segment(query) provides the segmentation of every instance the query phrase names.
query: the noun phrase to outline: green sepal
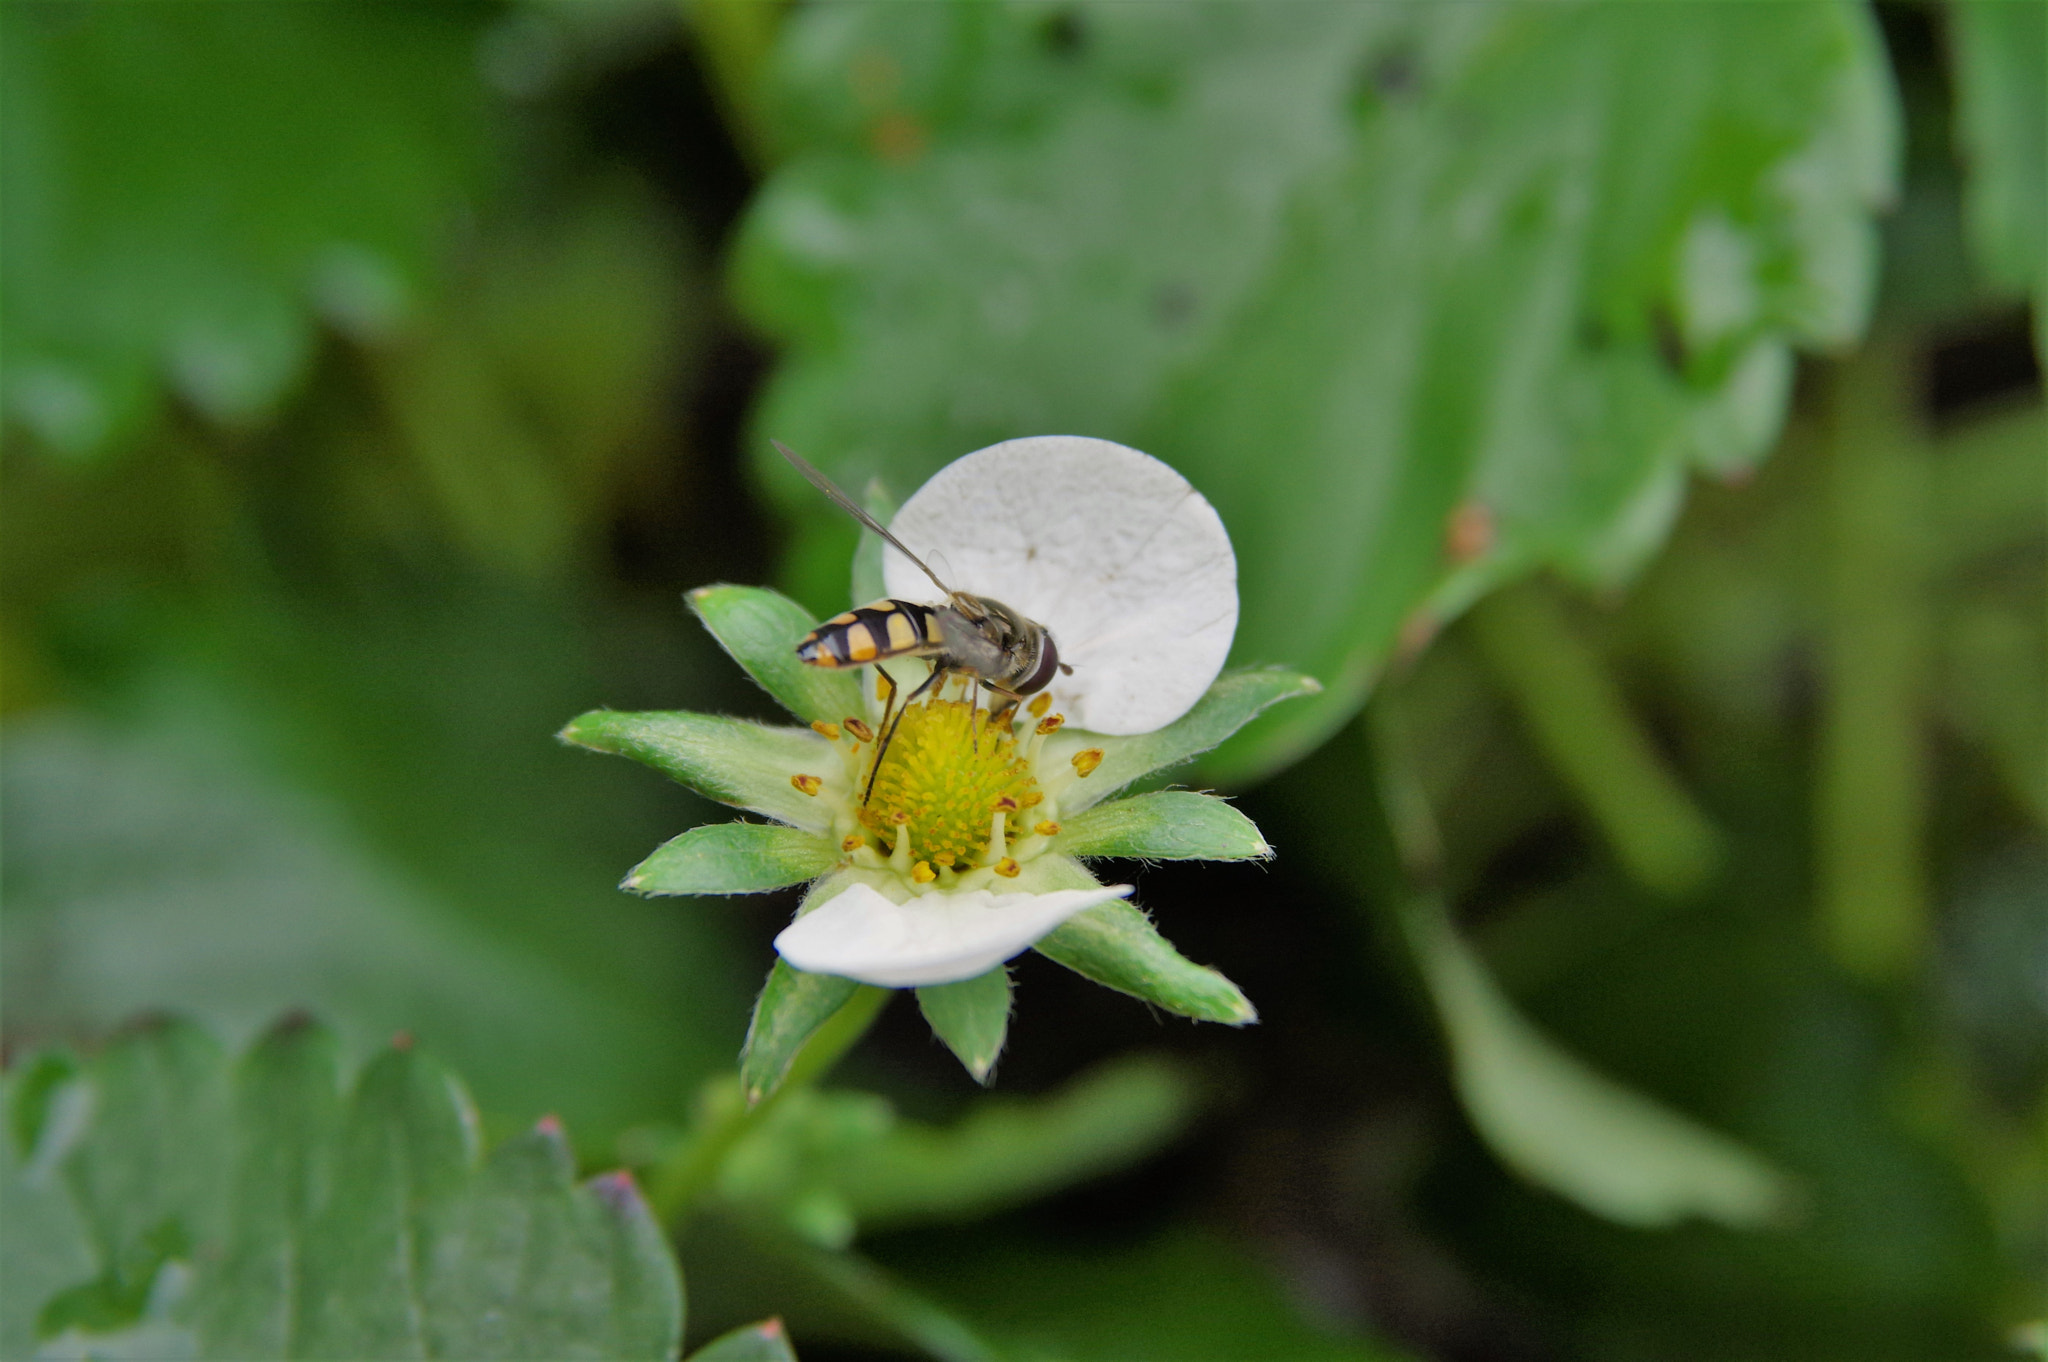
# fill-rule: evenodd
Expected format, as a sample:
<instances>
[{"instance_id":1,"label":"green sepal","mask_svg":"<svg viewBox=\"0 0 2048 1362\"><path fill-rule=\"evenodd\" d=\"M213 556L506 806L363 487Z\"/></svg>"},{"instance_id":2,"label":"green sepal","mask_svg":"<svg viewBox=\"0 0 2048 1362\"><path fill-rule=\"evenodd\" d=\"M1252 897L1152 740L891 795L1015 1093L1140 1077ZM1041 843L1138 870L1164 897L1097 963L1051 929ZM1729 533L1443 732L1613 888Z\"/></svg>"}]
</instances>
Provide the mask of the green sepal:
<instances>
[{"instance_id":1,"label":"green sepal","mask_svg":"<svg viewBox=\"0 0 2048 1362\"><path fill-rule=\"evenodd\" d=\"M1148 793L1100 804L1066 820L1053 846L1069 856L1150 859L1244 860L1268 858L1273 852L1250 819L1227 802L1209 794L1177 790Z\"/></svg>"},{"instance_id":2,"label":"green sepal","mask_svg":"<svg viewBox=\"0 0 2048 1362\"><path fill-rule=\"evenodd\" d=\"M577 717L557 735L565 742L634 759L719 802L760 813L790 825L820 832L829 830L831 803L847 798L845 766L826 740L813 732L689 712L631 712L596 710ZM806 796L791 783L793 775L818 775L828 793Z\"/></svg>"},{"instance_id":3,"label":"green sepal","mask_svg":"<svg viewBox=\"0 0 2048 1362\"><path fill-rule=\"evenodd\" d=\"M977 1082L986 1086L1005 1042L1011 1003L1012 988L1006 967L999 966L979 976L958 982L920 987L915 990L921 1011L934 1032L960 1060Z\"/></svg>"},{"instance_id":4,"label":"green sepal","mask_svg":"<svg viewBox=\"0 0 2048 1362\"><path fill-rule=\"evenodd\" d=\"M1081 911L1036 943L1036 951L1103 986L1123 992L1192 1019L1242 1025L1257 1021L1257 1011L1240 990L1221 973L1185 959L1152 925L1144 913L1120 899ZM1098 883L1078 862L1051 855L1039 858L1030 865L1041 888L1082 888Z\"/></svg>"},{"instance_id":5,"label":"green sepal","mask_svg":"<svg viewBox=\"0 0 2048 1362\"><path fill-rule=\"evenodd\" d=\"M1040 760L1041 769L1057 771L1083 749L1098 748L1105 754L1101 764L1088 776L1066 786L1059 799L1063 818L1102 802L1118 790L1151 773L1180 764L1220 744L1265 709L1281 700L1320 693L1322 686L1314 678L1287 670L1262 668L1235 671L1222 675L1187 713L1164 728L1145 734L1121 737L1064 729L1049 738Z\"/></svg>"},{"instance_id":6,"label":"green sepal","mask_svg":"<svg viewBox=\"0 0 2048 1362\"><path fill-rule=\"evenodd\" d=\"M740 1075L743 1094L750 1105L767 1097L780 1086L805 1043L852 998L861 985L853 979L798 970L778 956L756 1002L740 1058ZM837 893L856 877L844 872L817 882L805 897L805 908Z\"/></svg>"},{"instance_id":7,"label":"green sepal","mask_svg":"<svg viewBox=\"0 0 2048 1362\"><path fill-rule=\"evenodd\" d=\"M837 722L866 713L856 673L850 669L831 669L806 665L795 656L795 645L818 623L804 607L771 589L721 584L699 588L688 594L689 605L710 633L749 676L787 710L806 722Z\"/></svg>"},{"instance_id":8,"label":"green sepal","mask_svg":"<svg viewBox=\"0 0 2048 1362\"><path fill-rule=\"evenodd\" d=\"M621 884L621 888L645 896L754 893L767 891L813 880L831 869L839 857L829 838L803 829L778 825L738 822L698 827L673 838L636 866Z\"/></svg>"},{"instance_id":9,"label":"green sepal","mask_svg":"<svg viewBox=\"0 0 2048 1362\"><path fill-rule=\"evenodd\" d=\"M733 1330L711 1341L688 1357L684 1362L799 1362L781 1320L770 1319Z\"/></svg>"}]
</instances>

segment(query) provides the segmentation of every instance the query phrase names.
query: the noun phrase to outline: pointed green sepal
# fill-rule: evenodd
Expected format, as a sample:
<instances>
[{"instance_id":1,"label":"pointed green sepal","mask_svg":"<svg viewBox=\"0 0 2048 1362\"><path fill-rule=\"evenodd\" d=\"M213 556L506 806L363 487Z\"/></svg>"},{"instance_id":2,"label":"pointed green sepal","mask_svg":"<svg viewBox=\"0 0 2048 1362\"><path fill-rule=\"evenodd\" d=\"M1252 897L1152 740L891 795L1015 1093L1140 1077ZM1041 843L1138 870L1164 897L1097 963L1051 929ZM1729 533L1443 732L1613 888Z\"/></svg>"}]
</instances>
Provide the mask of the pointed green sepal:
<instances>
[{"instance_id":1,"label":"pointed green sepal","mask_svg":"<svg viewBox=\"0 0 2048 1362\"><path fill-rule=\"evenodd\" d=\"M1250 819L1222 799L1206 794L1178 790L1155 792L1100 804L1066 820L1054 844L1061 853L1078 857L1119 857L1141 859L1243 860L1268 858L1273 852Z\"/></svg>"},{"instance_id":2,"label":"pointed green sepal","mask_svg":"<svg viewBox=\"0 0 2048 1362\"><path fill-rule=\"evenodd\" d=\"M1074 782L1060 797L1061 814L1068 817L1102 802L1118 790L1151 773L1182 763L1218 745L1269 706L1284 699L1317 694L1323 688L1313 677L1278 669L1249 669L1223 674L1185 715L1155 732L1119 738L1065 728L1048 740L1040 763L1055 771L1084 749L1099 748L1105 754L1099 766L1087 777Z\"/></svg>"},{"instance_id":3,"label":"pointed green sepal","mask_svg":"<svg viewBox=\"0 0 2048 1362\"><path fill-rule=\"evenodd\" d=\"M977 1082L986 1086L1005 1042L1011 1003L1011 985L1006 968L1000 966L974 978L948 984L923 986L916 990L919 1007L936 1036L957 1056Z\"/></svg>"},{"instance_id":4,"label":"pointed green sepal","mask_svg":"<svg viewBox=\"0 0 2048 1362\"><path fill-rule=\"evenodd\" d=\"M808 666L797 659L795 645L818 623L803 606L770 589L716 584L691 591L688 598L692 610L730 656L784 708L806 722L835 722L865 713L856 672Z\"/></svg>"},{"instance_id":5,"label":"pointed green sepal","mask_svg":"<svg viewBox=\"0 0 2048 1362\"><path fill-rule=\"evenodd\" d=\"M778 1089L805 1043L854 996L860 986L855 980L797 970L778 957L757 1000L740 1060L742 1090L750 1106Z\"/></svg>"},{"instance_id":6,"label":"pointed green sepal","mask_svg":"<svg viewBox=\"0 0 2048 1362\"><path fill-rule=\"evenodd\" d=\"M839 857L828 838L803 829L776 825L737 822L697 827L665 843L629 873L620 888L647 896L760 893L809 881L829 872Z\"/></svg>"},{"instance_id":7,"label":"pointed green sepal","mask_svg":"<svg viewBox=\"0 0 2048 1362\"><path fill-rule=\"evenodd\" d=\"M817 775L824 791L844 796L847 777L842 760L825 739L811 732L689 712L629 712L596 709L573 720L558 735L561 741L634 759L721 803L757 812L793 826L823 832L831 826L828 794L807 795L791 781L798 774Z\"/></svg>"}]
</instances>

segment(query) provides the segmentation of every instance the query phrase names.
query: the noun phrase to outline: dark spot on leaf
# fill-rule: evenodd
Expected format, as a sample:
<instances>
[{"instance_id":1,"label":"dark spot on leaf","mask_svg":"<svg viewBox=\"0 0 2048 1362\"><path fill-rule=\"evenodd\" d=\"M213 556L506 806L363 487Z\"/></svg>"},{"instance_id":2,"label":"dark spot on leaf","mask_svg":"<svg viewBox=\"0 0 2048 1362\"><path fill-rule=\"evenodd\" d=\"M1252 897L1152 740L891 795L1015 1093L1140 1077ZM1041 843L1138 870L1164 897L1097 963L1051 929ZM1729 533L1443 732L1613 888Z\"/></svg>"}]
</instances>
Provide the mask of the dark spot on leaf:
<instances>
[{"instance_id":1,"label":"dark spot on leaf","mask_svg":"<svg viewBox=\"0 0 2048 1362\"><path fill-rule=\"evenodd\" d=\"M1088 38L1086 25L1078 10L1067 8L1056 11L1045 19L1040 31L1041 41L1048 52L1061 58L1070 59L1078 57L1086 47Z\"/></svg>"},{"instance_id":2,"label":"dark spot on leaf","mask_svg":"<svg viewBox=\"0 0 2048 1362\"><path fill-rule=\"evenodd\" d=\"M394 1050L402 1052L410 1051L415 1044L413 1035L408 1030L400 1030L392 1036L391 1045Z\"/></svg>"},{"instance_id":3,"label":"dark spot on leaf","mask_svg":"<svg viewBox=\"0 0 2048 1362\"><path fill-rule=\"evenodd\" d=\"M1687 352L1683 337L1668 306L1660 304L1652 310L1650 318L1653 338L1659 358L1674 375L1683 377L1687 366Z\"/></svg>"},{"instance_id":4,"label":"dark spot on leaf","mask_svg":"<svg viewBox=\"0 0 2048 1362\"><path fill-rule=\"evenodd\" d=\"M909 113L894 109L877 119L870 130L870 144L876 155L885 161L899 165L909 164L920 158L929 145L929 136L922 123Z\"/></svg>"},{"instance_id":5,"label":"dark spot on leaf","mask_svg":"<svg viewBox=\"0 0 2048 1362\"><path fill-rule=\"evenodd\" d=\"M1193 288L1184 282L1175 281L1162 284L1155 290L1152 301L1152 309L1156 321L1165 329L1174 330L1184 327L1192 320L1198 305L1198 298Z\"/></svg>"},{"instance_id":6,"label":"dark spot on leaf","mask_svg":"<svg viewBox=\"0 0 2048 1362\"><path fill-rule=\"evenodd\" d=\"M1422 94L1422 81L1419 55L1409 41L1401 40L1390 44L1369 55L1361 65L1355 80L1352 101L1354 115L1365 116L1387 105L1411 102Z\"/></svg>"}]
</instances>

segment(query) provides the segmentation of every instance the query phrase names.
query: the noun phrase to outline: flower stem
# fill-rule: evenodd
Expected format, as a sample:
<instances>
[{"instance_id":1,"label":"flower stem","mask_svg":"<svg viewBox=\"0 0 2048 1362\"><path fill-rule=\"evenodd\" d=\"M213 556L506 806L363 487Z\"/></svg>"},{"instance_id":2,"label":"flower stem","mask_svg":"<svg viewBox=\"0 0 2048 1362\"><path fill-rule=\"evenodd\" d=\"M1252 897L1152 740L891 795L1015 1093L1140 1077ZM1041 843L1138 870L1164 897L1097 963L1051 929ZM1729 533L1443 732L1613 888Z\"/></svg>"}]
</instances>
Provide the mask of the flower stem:
<instances>
[{"instance_id":1,"label":"flower stem","mask_svg":"<svg viewBox=\"0 0 2048 1362\"><path fill-rule=\"evenodd\" d=\"M647 1199L660 1220L673 1226L685 1220L713 1185L728 1155L759 1125L786 1094L807 1086L827 1072L867 1031L893 991L864 984L812 1036L793 1061L781 1085L755 1105L747 1106L735 1085L719 1094L721 1100L693 1139L682 1142L647 1174Z\"/></svg>"}]
</instances>

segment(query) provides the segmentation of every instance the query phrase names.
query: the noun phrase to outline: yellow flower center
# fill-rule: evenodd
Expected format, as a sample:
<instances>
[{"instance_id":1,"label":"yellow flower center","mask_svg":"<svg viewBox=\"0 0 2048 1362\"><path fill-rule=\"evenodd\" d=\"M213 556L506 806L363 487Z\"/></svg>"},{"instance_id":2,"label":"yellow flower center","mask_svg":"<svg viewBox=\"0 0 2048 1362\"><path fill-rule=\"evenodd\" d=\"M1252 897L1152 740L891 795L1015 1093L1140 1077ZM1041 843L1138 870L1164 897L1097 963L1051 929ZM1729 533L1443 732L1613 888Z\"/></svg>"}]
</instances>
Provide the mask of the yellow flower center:
<instances>
[{"instance_id":1,"label":"yellow flower center","mask_svg":"<svg viewBox=\"0 0 2048 1362\"><path fill-rule=\"evenodd\" d=\"M899 826L908 830L915 859L945 865L977 866L988 849L996 815L1003 813L1005 838L1014 837L1022 812L1041 802L1030 768L1006 724L991 724L988 711L963 701L934 699L903 711L859 818L876 848L886 854L894 848Z\"/></svg>"}]
</instances>

